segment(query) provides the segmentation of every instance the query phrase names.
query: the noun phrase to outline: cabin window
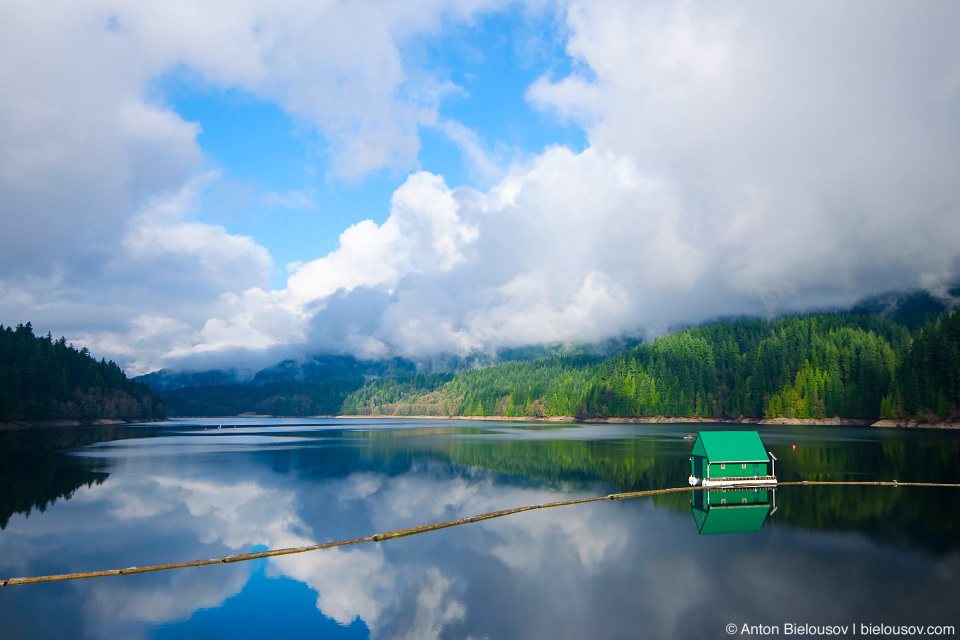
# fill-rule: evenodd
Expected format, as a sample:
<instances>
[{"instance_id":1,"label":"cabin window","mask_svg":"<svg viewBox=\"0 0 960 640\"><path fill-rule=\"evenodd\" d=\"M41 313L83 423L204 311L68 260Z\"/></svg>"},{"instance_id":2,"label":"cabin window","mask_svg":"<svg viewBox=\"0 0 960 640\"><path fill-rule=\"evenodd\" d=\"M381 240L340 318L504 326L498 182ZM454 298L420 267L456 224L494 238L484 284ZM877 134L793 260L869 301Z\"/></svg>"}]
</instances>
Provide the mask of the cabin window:
<instances>
[{"instance_id":1,"label":"cabin window","mask_svg":"<svg viewBox=\"0 0 960 640\"><path fill-rule=\"evenodd\" d=\"M746 505L747 503L747 498L743 498L742 500L742 504Z\"/></svg>"},{"instance_id":2,"label":"cabin window","mask_svg":"<svg viewBox=\"0 0 960 640\"><path fill-rule=\"evenodd\" d=\"M721 505L725 505L726 504L726 500L727 499L723 498L721 500Z\"/></svg>"},{"instance_id":3,"label":"cabin window","mask_svg":"<svg viewBox=\"0 0 960 640\"><path fill-rule=\"evenodd\" d=\"M747 468L747 464L746 463L742 463L742 469L746 469Z\"/></svg>"},{"instance_id":4,"label":"cabin window","mask_svg":"<svg viewBox=\"0 0 960 640\"><path fill-rule=\"evenodd\" d=\"M720 466L723 471L725 468L725 463L720 463L722 464Z\"/></svg>"}]
</instances>

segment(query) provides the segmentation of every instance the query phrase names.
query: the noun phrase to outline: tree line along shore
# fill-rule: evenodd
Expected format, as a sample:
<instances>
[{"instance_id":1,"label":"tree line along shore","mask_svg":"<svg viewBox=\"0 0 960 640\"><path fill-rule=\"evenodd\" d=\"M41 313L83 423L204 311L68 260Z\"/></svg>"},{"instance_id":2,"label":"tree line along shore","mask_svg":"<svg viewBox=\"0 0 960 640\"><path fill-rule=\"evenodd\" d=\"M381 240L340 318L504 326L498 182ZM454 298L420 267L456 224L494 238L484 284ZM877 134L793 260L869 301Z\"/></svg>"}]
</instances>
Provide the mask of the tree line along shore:
<instances>
[{"instance_id":1,"label":"tree line along shore","mask_svg":"<svg viewBox=\"0 0 960 640\"><path fill-rule=\"evenodd\" d=\"M849 423L910 426L920 424L947 426L960 418L960 311L944 312L915 330L890 319L868 314L822 313L768 320L745 319L713 323L668 334L604 358L573 348L560 348L552 356L503 363L468 371L383 377L371 380L281 381L258 385L234 384L184 387L164 394L169 415L199 416L236 415L246 412L279 416L329 416L490 417L538 419L661 421L709 420L809 424Z\"/></svg>"}]
</instances>

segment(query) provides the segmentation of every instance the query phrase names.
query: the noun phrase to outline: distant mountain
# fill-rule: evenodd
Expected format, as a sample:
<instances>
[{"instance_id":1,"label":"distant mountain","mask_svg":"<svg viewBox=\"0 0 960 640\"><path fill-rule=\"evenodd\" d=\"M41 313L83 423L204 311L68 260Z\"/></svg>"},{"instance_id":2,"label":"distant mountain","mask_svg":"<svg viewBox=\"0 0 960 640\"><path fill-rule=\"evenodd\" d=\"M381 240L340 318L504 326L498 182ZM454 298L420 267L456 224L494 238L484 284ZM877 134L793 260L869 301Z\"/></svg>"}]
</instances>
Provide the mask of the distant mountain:
<instances>
[{"instance_id":1,"label":"distant mountain","mask_svg":"<svg viewBox=\"0 0 960 640\"><path fill-rule=\"evenodd\" d=\"M286 360L251 375L243 375L235 370L175 373L165 370L137 378L163 393L170 415L194 416L233 415L246 412L274 415L328 415L340 413L348 397L378 381L406 381L421 391L450 380L455 373L483 370L504 362L531 363L551 358L575 359L583 363L595 364L639 342L635 339L622 338L591 345L542 345L503 350L495 354L476 354L466 357L449 356L418 362L397 358L380 361L364 361L345 355L321 355L303 360Z\"/></svg>"},{"instance_id":2,"label":"distant mountain","mask_svg":"<svg viewBox=\"0 0 960 640\"><path fill-rule=\"evenodd\" d=\"M198 371L200 372L163 370L136 377L135 381L148 384L151 388L164 393L187 387L204 387L234 385L250 385L259 386L280 382L296 382L313 383L337 380L368 379L385 376L393 376L416 372L418 366L413 362L397 358L381 361L365 361L343 355L319 355L303 360L289 359L255 372L236 369Z\"/></svg>"},{"instance_id":3,"label":"distant mountain","mask_svg":"<svg viewBox=\"0 0 960 640\"><path fill-rule=\"evenodd\" d=\"M355 379L366 379L416 373L417 367L414 362L398 358L394 358L381 361L365 361L344 355L319 355L300 361L289 359L257 372L251 383L259 385L275 382L297 381L302 382L320 382L332 380Z\"/></svg>"},{"instance_id":4,"label":"distant mountain","mask_svg":"<svg viewBox=\"0 0 960 640\"><path fill-rule=\"evenodd\" d=\"M152 373L134 377L134 381L146 384L158 392L165 392L184 387L234 384L251 382L254 376L252 372L245 372L237 369L221 370L211 370L196 372L180 372L163 369Z\"/></svg>"},{"instance_id":5,"label":"distant mountain","mask_svg":"<svg viewBox=\"0 0 960 640\"><path fill-rule=\"evenodd\" d=\"M316 355L302 360L288 359L254 373L238 369L178 372L166 369L136 377L135 381L145 383L158 392L166 393L185 387L201 387L250 384L260 386L273 383L290 382L317 383L339 380L365 380L421 374L452 373L482 368L505 362L523 362L555 356L594 356L600 359L616 354L640 342L640 338L623 337L592 344L570 345L559 344L527 346L500 350L494 354L478 353L464 357L449 355L421 361L399 358L376 361L361 360L348 355Z\"/></svg>"}]
</instances>

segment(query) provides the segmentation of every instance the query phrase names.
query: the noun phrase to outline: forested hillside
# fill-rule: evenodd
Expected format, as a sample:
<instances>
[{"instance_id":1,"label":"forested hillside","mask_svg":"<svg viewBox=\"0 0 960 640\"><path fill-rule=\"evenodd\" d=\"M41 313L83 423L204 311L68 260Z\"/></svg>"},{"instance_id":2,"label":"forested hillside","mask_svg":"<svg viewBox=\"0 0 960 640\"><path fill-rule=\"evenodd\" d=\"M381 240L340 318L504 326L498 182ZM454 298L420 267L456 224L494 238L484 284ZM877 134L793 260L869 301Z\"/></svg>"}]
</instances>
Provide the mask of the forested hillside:
<instances>
[{"instance_id":1,"label":"forested hillside","mask_svg":"<svg viewBox=\"0 0 960 640\"><path fill-rule=\"evenodd\" d=\"M504 400L507 376L497 376L493 370L463 375L449 395L480 400L460 403L457 414L566 415L572 405L574 416L645 417L662 416L737 418L809 418L839 417L869 419L915 416L944 419L960 410L960 311L941 316L912 336L905 327L879 317L844 314L822 314L773 320L745 320L712 324L660 337L607 360L588 371L566 370L566 392L556 393L556 376L536 399L524 394ZM589 379L584 389L576 385L586 372Z\"/></svg>"},{"instance_id":2,"label":"forested hillside","mask_svg":"<svg viewBox=\"0 0 960 640\"><path fill-rule=\"evenodd\" d=\"M280 415L309 415L322 414L607 417L821 418L834 417L865 419L915 417L926 420L960 416L960 311L944 313L914 332L902 324L876 315L845 313L818 314L770 320L740 320L715 323L668 334L606 358L574 351L521 362L510 362L458 373L401 376L322 385L291 382L260 386L240 385L184 388L169 396L172 414L212 415L250 411Z\"/></svg>"},{"instance_id":3,"label":"forested hillside","mask_svg":"<svg viewBox=\"0 0 960 640\"><path fill-rule=\"evenodd\" d=\"M273 382L261 385L246 384L209 385L184 387L164 393L164 400L169 414L176 416L226 416L249 412L268 415L295 416L330 415L341 413L341 408L349 395L357 390L364 384L362 379L348 380L333 380L325 382Z\"/></svg>"},{"instance_id":4,"label":"forested hillside","mask_svg":"<svg viewBox=\"0 0 960 640\"><path fill-rule=\"evenodd\" d=\"M898 360L897 353L909 343L909 331L896 324L876 317L841 314L824 314L773 320L746 320L708 325L657 338L652 343L640 345L601 365L583 401L586 415L632 416L767 417L821 417L877 418L881 400L890 391Z\"/></svg>"},{"instance_id":5,"label":"forested hillside","mask_svg":"<svg viewBox=\"0 0 960 640\"><path fill-rule=\"evenodd\" d=\"M932 413L939 419L957 415L960 408L960 309L950 314L945 314L935 322L926 325L916 334L902 357L896 376L896 384L891 393L886 397L881 410L885 417L895 418L916 415L927 419Z\"/></svg>"},{"instance_id":6,"label":"forested hillside","mask_svg":"<svg viewBox=\"0 0 960 640\"><path fill-rule=\"evenodd\" d=\"M86 348L79 350L67 344L64 338L54 341L50 335L41 338L34 335L31 323L13 328L0 326L0 421L65 419L72 420L116 419L121 420L152 420L164 417L164 406L147 385L129 380L114 362L93 359Z\"/></svg>"}]
</instances>

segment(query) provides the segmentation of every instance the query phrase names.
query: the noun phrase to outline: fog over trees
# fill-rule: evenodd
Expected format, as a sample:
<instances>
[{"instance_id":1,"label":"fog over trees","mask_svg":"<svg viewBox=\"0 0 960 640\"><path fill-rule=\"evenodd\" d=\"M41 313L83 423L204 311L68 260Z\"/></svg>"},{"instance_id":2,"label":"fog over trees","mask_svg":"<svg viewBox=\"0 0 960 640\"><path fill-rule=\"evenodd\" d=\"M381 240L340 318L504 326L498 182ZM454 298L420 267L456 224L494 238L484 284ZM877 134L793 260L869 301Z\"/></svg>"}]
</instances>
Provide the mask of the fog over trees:
<instances>
[{"instance_id":1,"label":"fog over trees","mask_svg":"<svg viewBox=\"0 0 960 640\"><path fill-rule=\"evenodd\" d=\"M599 417L827 418L832 417L863 419L918 417L922 420L944 419L960 414L960 311L944 312L916 330L889 318L859 313L831 313L789 317L776 320L750 319L714 323L671 333L607 358L569 349L546 356L457 372L318 382L276 382L264 385L215 385L186 387L167 393L171 414L220 415L250 411L278 415L311 415L322 414L546 417L550 416Z\"/></svg>"}]
</instances>

